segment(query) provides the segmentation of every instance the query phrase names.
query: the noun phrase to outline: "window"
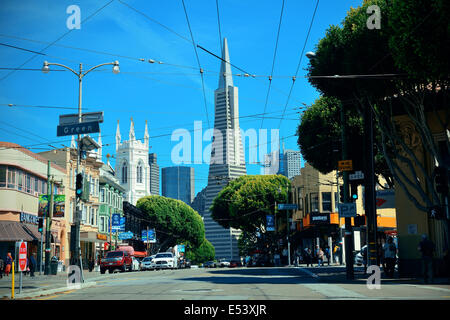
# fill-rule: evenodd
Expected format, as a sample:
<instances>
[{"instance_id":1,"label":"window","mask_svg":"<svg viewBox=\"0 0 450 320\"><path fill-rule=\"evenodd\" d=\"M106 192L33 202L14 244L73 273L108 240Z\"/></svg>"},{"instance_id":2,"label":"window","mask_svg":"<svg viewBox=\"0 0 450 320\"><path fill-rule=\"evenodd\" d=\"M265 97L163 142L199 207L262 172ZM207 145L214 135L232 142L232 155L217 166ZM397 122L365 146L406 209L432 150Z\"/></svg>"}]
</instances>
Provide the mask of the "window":
<instances>
[{"instance_id":1,"label":"window","mask_svg":"<svg viewBox=\"0 0 450 320\"><path fill-rule=\"evenodd\" d=\"M90 224L94 226L95 224L95 209L93 208L91 208L90 223Z\"/></svg>"},{"instance_id":2,"label":"window","mask_svg":"<svg viewBox=\"0 0 450 320\"><path fill-rule=\"evenodd\" d=\"M142 183L142 163L139 163L137 167L137 183Z\"/></svg>"},{"instance_id":3,"label":"window","mask_svg":"<svg viewBox=\"0 0 450 320\"><path fill-rule=\"evenodd\" d=\"M334 194L334 211L337 212L338 212L338 205L339 203L338 194L336 191Z\"/></svg>"},{"instance_id":4,"label":"window","mask_svg":"<svg viewBox=\"0 0 450 320\"><path fill-rule=\"evenodd\" d=\"M303 210L303 201L301 189L303 189L299 187L298 189L297 187L297 192L298 204L298 208L299 210Z\"/></svg>"},{"instance_id":5,"label":"window","mask_svg":"<svg viewBox=\"0 0 450 320\"><path fill-rule=\"evenodd\" d=\"M322 192L322 211L325 212L331 212L331 192Z\"/></svg>"},{"instance_id":6,"label":"window","mask_svg":"<svg viewBox=\"0 0 450 320\"><path fill-rule=\"evenodd\" d=\"M24 180L23 176L23 172L21 170L17 170L18 180L18 190L22 191L24 189L23 185L24 183L23 178Z\"/></svg>"},{"instance_id":7,"label":"window","mask_svg":"<svg viewBox=\"0 0 450 320\"><path fill-rule=\"evenodd\" d=\"M16 169L12 167L8 167L8 188L16 188Z\"/></svg>"},{"instance_id":8,"label":"window","mask_svg":"<svg viewBox=\"0 0 450 320\"><path fill-rule=\"evenodd\" d=\"M127 166L125 162L122 167L122 182L123 184L127 183Z\"/></svg>"},{"instance_id":9,"label":"window","mask_svg":"<svg viewBox=\"0 0 450 320\"><path fill-rule=\"evenodd\" d=\"M103 187L100 191L100 202L103 203L105 202L105 190Z\"/></svg>"},{"instance_id":10,"label":"window","mask_svg":"<svg viewBox=\"0 0 450 320\"><path fill-rule=\"evenodd\" d=\"M0 187L6 187L7 170L7 167L3 165L1 165L0 168Z\"/></svg>"},{"instance_id":11,"label":"window","mask_svg":"<svg viewBox=\"0 0 450 320\"><path fill-rule=\"evenodd\" d=\"M310 197L311 212L318 212L319 210L319 197L318 193L312 193L311 192Z\"/></svg>"},{"instance_id":12,"label":"window","mask_svg":"<svg viewBox=\"0 0 450 320\"><path fill-rule=\"evenodd\" d=\"M106 232L105 225L105 217L101 216L100 217L99 232L104 233L102 232Z\"/></svg>"},{"instance_id":13,"label":"window","mask_svg":"<svg viewBox=\"0 0 450 320\"><path fill-rule=\"evenodd\" d=\"M39 191L39 178L35 177L34 182L34 192L38 193Z\"/></svg>"}]
</instances>

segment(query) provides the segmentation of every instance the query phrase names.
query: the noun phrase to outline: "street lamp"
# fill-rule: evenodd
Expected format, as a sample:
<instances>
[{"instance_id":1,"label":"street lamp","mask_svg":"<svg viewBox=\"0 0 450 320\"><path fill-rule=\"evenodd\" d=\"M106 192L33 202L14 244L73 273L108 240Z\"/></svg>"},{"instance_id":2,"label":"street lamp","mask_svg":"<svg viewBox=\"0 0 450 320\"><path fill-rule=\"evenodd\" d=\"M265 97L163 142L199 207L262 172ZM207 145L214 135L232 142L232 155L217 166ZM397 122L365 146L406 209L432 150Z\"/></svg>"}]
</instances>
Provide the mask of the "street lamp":
<instances>
[{"instance_id":1,"label":"street lamp","mask_svg":"<svg viewBox=\"0 0 450 320\"><path fill-rule=\"evenodd\" d=\"M99 67L107 65L113 65L112 72L117 75L120 72L119 63L116 59L116 61L107 63L100 64L91 68L84 72L83 71L83 67L81 63L79 65L79 72L74 71L73 69L64 65L57 63L51 63L44 61L42 69L42 73L49 73L51 65L59 66L69 70L78 78L79 84L78 111L78 123L82 123L82 79L90 72ZM81 282L84 282L83 273L82 259L80 245L80 220L81 216L80 211L80 199L76 197L76 205L74 209L75 224L71 228L71 235L74 239L73 243L75 248L70 248L72 255L72 259L71 264L79 265L81 273ZM77 143L77 157L76 174L80 174L81 150L81 134L78 134Z\"/></svg>"}]
</instances>

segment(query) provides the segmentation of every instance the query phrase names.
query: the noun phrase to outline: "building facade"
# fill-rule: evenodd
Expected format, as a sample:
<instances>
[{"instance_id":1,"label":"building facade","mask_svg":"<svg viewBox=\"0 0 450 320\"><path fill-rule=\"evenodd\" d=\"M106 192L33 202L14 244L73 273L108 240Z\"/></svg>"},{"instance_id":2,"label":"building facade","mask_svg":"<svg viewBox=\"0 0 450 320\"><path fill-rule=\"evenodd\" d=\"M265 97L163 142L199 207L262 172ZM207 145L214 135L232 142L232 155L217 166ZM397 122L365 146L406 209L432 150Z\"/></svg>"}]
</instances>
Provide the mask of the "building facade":
<instances>
[{"instance_id":1,"label":"building facade","mask_svg":"<svg viewBox=\"0 0 450 320\"><path fill-rule=\"evenodd\" d=\"M195 191L194 168L190 167L182 166L175 166L173 167L167 167L161 169L162 196L175 199L180 200L184 202L190 206L194 199Z\"/></svg>"},{"instance_id":2,"label":"building facade","mask_svg":"<svg viewBox=\"0 0 450 320\"><path fill-rule=\"evenodd\" d=\"M116 158L115 169L116 175L119 180L120 184L125 190L125 200L135 205L136 205L138 199L145 196L150 195L150 169L148 160L149 148L149 139L147 123L146 120L144 137L143 141L137 140L135 135L133 119L131 117L131 122L128 141L121 141L119 122L117 123L116 138Z\"/></svg>"},{"instance_id":3,"label":"building facade","mask_svg":"<svg viewBox=\"0 0 450 320\"><path fill-rule=\"evenodd\" d=\"M150 191L151 195L160 195L160 172L159 167L157 163L157 157L156 153L151 153L150 152L149 157L150 179Z\"/></svg>"},{"instance_id":4,"label":"building facade","mask_svg":"<svg viewBox=\"0 0 450 320\"><path fill-rule=\"evenodd\" d=\"M216 259L225 258L232 260L239 260L239 253L237 242L240 235L240 231L232 228L226 229L221 226L212 219L209 209L213 200L222 189L230 180L246 174L245 158L240 131L239 120L238 89L233 84L227 41L226 37L224 40L218 88L214 93L215 97L215 109L214 130L211 149L211 156L208 179L208 183L206 189L205 211L201 214L203 218L205 226L205 237L211 242L215 249Z\"/></svg>"},{"instance_id":5,"label":"building facade","mask_svg":"<svg viewBox=\"0 0 450 320\"><path fill-rule=\"evenodd\" d=\"M65 187L66 169L52 162L49 169L47 159L14 143L0 142L0 256L4 258L9 251L14 257L16 241L23 240L27 242L28 255L36 252L38 263L40 263L40 246L41 240L45 241L45 236L41 238L41 233L38 231L39 215L39 195L48 195L48 169L56 182L53 191L54 195L64 195L67 190ZM57 256L59 260L63 261L67 250L66 242L68 227L65 220L65 213L63 209L57 211L52 218L50 227L51 237L51 256ZM45 234L45 223L43 230Z\"/></svg>"},{"instance_id":6,"label":"building facade","mask_svg":"<svg viewBox=\"0 0 450 320\"><path fill-rule=\"evenodd\" d=\"M282 161L284 165L283 167L284 171L284 175L288 177L290 179L294 177L295 176L300 174L301 164L301 153L300 151L290 150L285 150L283 154L283 158Z\"/></svg>"},{"instance_id":7,"label":"building facade","mask_svg":"<svg viewBox=\"0 0 450 320\"><path fill-rule=\"evenodd\" d=\"M99 237L103 240L107 240L111 245L115 246L115 244L120 242L117 237L117 233L111 230L111 218L113 213L117 213L123 216L123 205L125 190L119 183L119 180L115 177L113 169L109 162L109 157L107 163L100 168L99 187L99 208L98 223ZM101 249L105 250L110 249L108 244ZM102 252L103 257L104 252Z\"/></svg>"},{"instance_id":8,"label":"building facade","mask_svg":"<svg viewBox=\"0 0 450 320\"><path fill-rule=\"evenodd\" d=\"M103 165L97 153L91 153L81 160L79 170L88 186L89 196L87 201L80 201L81 216L80 229L80 245L83 262L83 267L87 269L88 263L91 259L95 261L103 249L103 245L106 241L98 231L99 196L99 189L100 169ZM75 221L76 200L75 193L76 185L77 149L72 147L70 148L57 149L50 151L39 153L43 157L60 166L64 166L67 173L65 181L66 191L66 213L65 218L67 225L73 226ZM65 259L66 267L70 263L70 255L71 231L69 227L67 232L68 236L64 245L65 249Z\"/></svg>"}]
</instances>

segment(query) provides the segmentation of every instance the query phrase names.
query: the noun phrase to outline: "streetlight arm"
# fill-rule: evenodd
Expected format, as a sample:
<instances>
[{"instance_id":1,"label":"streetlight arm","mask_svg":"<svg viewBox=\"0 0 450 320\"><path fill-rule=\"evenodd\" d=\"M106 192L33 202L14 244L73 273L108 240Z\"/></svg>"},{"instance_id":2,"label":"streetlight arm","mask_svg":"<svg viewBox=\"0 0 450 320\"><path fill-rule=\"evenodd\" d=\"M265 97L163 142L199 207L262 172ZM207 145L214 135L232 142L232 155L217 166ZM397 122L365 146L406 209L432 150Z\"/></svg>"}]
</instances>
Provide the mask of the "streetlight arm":
<instances>
[{"instance_id":1,"label":"streetlight arm","mask_svg":"<svg viewBox=\"0 0 450 320\"><path fill-rule=\"evenodd\" d=\"M47 66L54 65L59 66L65 68L69 70L73 73L78 77L80 76L79 74L69 67L66 66L58 63L48 63L46 64Z\"/></svg>"},{"instance_id":2,"label":"streetlight arm","mask_svg":"<svg viewBox=\"0 0 450 320\"><path fill-rule=\"evenodd\" d=\"M81 75L83 77L88 73L93 70L99 67L107 65L114 65L117 63L115 62L111 62L109 63L104 63L93 67L88 70Z\"/></svg>"}]
</instances>

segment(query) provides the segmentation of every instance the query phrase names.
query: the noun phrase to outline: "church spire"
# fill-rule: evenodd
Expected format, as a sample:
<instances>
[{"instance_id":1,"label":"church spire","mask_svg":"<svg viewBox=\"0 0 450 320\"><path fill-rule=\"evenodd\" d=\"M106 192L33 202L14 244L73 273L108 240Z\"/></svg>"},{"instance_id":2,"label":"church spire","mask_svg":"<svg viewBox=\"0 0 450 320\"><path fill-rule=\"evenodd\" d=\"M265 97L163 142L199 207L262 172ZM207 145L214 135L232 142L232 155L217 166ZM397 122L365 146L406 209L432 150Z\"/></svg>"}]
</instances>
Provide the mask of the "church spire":
<instances>
[{"instance_id":1,"label":"church spire","mask_svg":"<svg viewBox=\"0 0 450 320\"><path fill-rule=\"evenodd\" d=\"M223 48L222 55L222 59L219 77L219 85L218 89L220 89L225 88L229 86L233 86L233 83L231 70L229 53L228 51L227 38L224 38Z\"/></svg>"},{"instance_id":2,"label":"church spire","mask_svg":"<svg viewBox=\"0 0 450 320\"><path fill-rule=\"evenodd\" d=\"M118 145L119 146L121 142L121 138L119 124L119 120L117 120L116 138L116 153L118 149Z\"/></svg>"},{"instance_id":3,"label":"church spire","mask_svg":"<svg viewBox=\"0 0 450 320\"><path fill-rule=\"evenodd\" d=\"M149 140L148 127L148 123L146 119L145 121L145 125L144 140L144 144L147 148L148 146Z\"/></svg>"},{"instance_id":4,"label":"church spire","mask_svg":"<svg viewBox=\"0 0 450 320\"><path fill-rule=\"evenodd\" d=\"M131 121L129 134L129 138L130 142L135 140L135 136L134 125L133 119L131 116Z\"/></svg>"}]
</instances>

